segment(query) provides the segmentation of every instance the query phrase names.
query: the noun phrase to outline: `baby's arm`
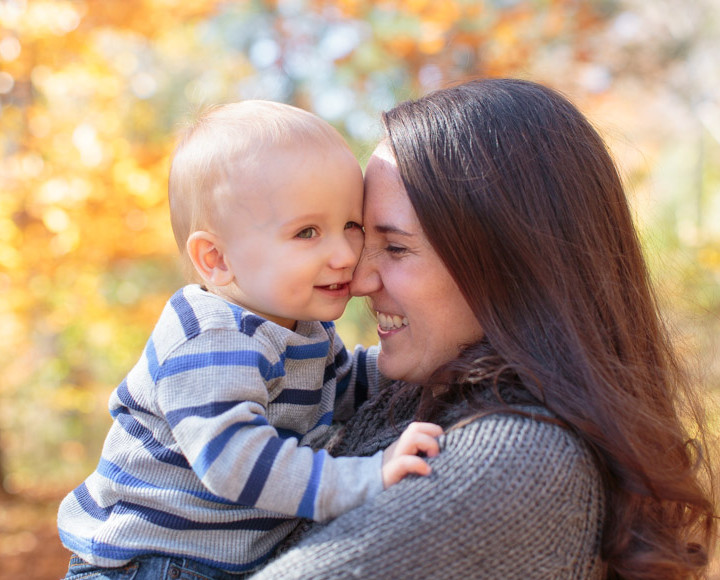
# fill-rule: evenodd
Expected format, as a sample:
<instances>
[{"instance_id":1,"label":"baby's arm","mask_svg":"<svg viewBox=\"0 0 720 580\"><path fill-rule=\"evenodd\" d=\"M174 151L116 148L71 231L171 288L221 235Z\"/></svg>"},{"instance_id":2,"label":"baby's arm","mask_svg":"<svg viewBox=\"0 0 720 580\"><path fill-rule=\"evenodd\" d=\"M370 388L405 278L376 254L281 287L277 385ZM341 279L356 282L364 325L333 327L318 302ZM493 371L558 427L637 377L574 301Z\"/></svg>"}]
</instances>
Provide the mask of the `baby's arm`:
<instances>
[{"instance_id":1,"label":"baby's arm","mask_svg":"<svg viewBox=\"0 0 720 580\"><path fill-rule=\"evenodd\" d=\"M409 473L422 469L420 458L404 457L428 446L421 432L408 434L397 452L389 455L388 484L383 476L383 452L379 451L372 457L332 457L324 450L315 451L299 444L296 437L282 437L265 415L269 402L266 382L273 372L280 373L274 366L263 363L259 345L249 344L238 332L214 331L212 336L202 334L183 346L158 371L158 405L172 432L172 439L206 488L213 494L231 502L285 514L325 521L360 505ZM188 366L187 360L197 360L194 366Z\"/></svg>"},{"instance_id":2,"label":"baby's arm","mask_svg":"<svg viewBox=\"0 0 720 580\"><path fill-rule=\"evenodd\" d=\"M439 444L437 438L444 433L441 427L431 423L413 422L406 429L400 437L383 452L383 464L382 471L383 485L385 489L399 482L409 473L426 476L430 474L431 470L430 466L419 454L426 457L433 457L439 454Z\"/></svg>"},{"instance_id":3,"label":"baby's arm","mask_svg":"<svg viewBox=\"0 0 720 580\"><path fill-rule=\"evenodd\" d=\"M358 344L352 352L346 348L333 325L328 327L328 332L331 338L333 346L332 361L337 382L334 413L334 421L347 421L362 404L392 382L381 375L377 368L377 356L380 349L376 346L365 348Z\"/></svg>"}]
</instances>

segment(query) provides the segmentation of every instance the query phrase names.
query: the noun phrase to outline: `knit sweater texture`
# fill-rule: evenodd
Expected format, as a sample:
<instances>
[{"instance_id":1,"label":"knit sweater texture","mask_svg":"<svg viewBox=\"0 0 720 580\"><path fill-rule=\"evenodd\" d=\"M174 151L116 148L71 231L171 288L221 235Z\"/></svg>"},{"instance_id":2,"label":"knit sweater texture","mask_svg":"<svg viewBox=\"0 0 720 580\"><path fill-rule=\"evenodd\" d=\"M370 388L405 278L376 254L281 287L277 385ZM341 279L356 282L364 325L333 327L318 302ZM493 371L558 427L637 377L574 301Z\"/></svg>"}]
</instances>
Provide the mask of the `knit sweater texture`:
<instances>
[{"instance_id":1,"label":"knit sweater texture","mask_svg":"<svg viewBox=\"0 0 720 580\"><path fill-rule=\"evenodd\" d=\"M61 503L57 523L63 544L86 561L102 567L119 567L133 558L153 554L187 557L229 572L241 572L258 566L303 517L320 521L337 516L382 492L382 450L365 457L333 458L322 447L333 419L347 419L378 385L375 350L348 352L336 335L333 323L299 322L295 331L271 323L194 285L179 290L167 304L138 363L111 395L110 410L113 420L97 469Z\"/></svg>"},{"instance_id":2,"label":"knit sweater texture","mask_svg":"<svg viewBox=\"0 0 720 580\"><path fill-rule=\"evenodd\" d=\"M575 435L560 426L542 420L550 415L542 407L521 407L534 416L500 413L485 416L458 428L448 427L456 421L449 415L447 433L440 438L441 454L429 460L433 472L427 477L411 476L327 525L310 524L300 527L288 540L289 547L252 578L256 580L407 579L601 580L605 570L600 558L600 543L604 514L604 494L599 473L588 449ZM365 405L349 423L343 438L335 446L333 453L368 455L389 445L413 417L418 399L402 399L393 405L394 425L387 420L390 389Z\"/></svg>"}]
</instances>

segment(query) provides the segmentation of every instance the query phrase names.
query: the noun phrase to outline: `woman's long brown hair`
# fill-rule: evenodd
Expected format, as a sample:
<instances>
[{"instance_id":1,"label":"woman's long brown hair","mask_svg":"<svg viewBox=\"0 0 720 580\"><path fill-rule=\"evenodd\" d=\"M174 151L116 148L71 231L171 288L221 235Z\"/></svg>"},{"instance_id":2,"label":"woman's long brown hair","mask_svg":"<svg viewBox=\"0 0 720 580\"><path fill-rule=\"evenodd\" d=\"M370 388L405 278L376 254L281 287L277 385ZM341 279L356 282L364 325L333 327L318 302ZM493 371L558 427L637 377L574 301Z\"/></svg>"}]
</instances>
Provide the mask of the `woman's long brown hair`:
<instances>
[{"instance_id":1,"label":"woman's long brown hair","mask_svg":"<svg viewBox=\"0 0 720 580\"><path fill-rule=\"evenodd\" d=\"M710 460L706 448L702 409L679 364L660 315L620 177L602 139L586 119L565 97L546 87L523 80L485 79L442 90L402 104L384 115L384 123L405 187L426 235L459 286L485 332L485 338L435 375L451 386L448 395L468 398L477 410L487 412L487 397L476 396L496 384L517 384L529 396L546 406L593 450L608 498L601 552L611 578L657 580L702 577L717 529ZM426 418L438 412L431 405Z\"/></svg>"}]
</instances>

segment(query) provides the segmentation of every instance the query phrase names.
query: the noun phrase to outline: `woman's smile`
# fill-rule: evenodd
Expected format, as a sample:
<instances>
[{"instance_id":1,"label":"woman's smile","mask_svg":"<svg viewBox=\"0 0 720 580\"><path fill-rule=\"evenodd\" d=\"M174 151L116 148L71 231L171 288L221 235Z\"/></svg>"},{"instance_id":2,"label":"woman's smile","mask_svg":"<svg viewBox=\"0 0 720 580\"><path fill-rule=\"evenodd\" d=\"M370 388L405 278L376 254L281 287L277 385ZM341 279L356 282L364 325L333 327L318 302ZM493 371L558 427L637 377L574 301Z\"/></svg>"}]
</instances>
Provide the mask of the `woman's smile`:
<instances>
[{"instance_id":1,"label":"woman's smile","mask_svg":"<svg viewBox=\"0 0 720 580\"><path fill-rule=\"evenodd\" d=\"M409 324L407 317L402 316L395 314L389 314L380 312L376 312L379 328L384 331L388 331L401 328Z\"/></svg>"}]
</instances>

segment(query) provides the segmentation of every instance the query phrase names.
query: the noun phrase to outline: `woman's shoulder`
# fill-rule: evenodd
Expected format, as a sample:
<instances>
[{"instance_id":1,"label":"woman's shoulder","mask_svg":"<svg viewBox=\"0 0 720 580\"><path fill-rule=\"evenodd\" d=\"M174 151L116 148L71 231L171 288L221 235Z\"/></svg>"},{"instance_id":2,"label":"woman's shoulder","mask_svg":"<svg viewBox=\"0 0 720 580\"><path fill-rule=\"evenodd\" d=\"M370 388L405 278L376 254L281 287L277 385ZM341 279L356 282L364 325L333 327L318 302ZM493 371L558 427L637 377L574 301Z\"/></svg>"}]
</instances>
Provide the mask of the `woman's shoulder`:
<instances>
[{"instance_id":1,"label":"woman's shoulder","mask_svg":"<svg viewBox=\"0 0 720 580\"><path fill-rule=\"evenodd\" d=\"M514 481L525 480L531 484L538 474L542 474L544 481L567 480L572 477L587 481L594 487L599 487L601 478L590 449L576 434L557 421L549 411L541 407L517 407L510 411L497 412L469 420L462 421L448 428L441 441L441 449L448 459L453 456L453 465L460 469L484 467L481 471L487 477L487 468L494 466L494 473L510 475L514 470L523 470L512 474Z\"/></svg>"},{"instance_id":2,"label":"woman's shoulder","mask_svg":"<svg viewBox=\"0 0 720 580\"><path fill-rule=\"evenodd\" d=\"M553 421L552 415L546 409L523 407L520 413L506 412L490 414L450 428L441 439L441 463L432 468L434 475L465 498L482 497L486 502L499 504L503 507L495 512L495 517L506 518L519 525L535 520L539 534L548 521L574 522L579 527L577 537L599 536L603 521L605 503L602 479L590 449L575 433ZM431 466L437 458L431 458Z\"/></svg>"},{"instance_id":3,"label":"woman's shoulder","mask_svg":"<svg viewBox=\"0 0 720 580\"><path fill-rule=\"evenodd\" d=\"M583 455L587 454L587 447L576 434L564 425L552 412L541 406L518 405L495 411L489 411L455 421L446 428L445 437L448 443L461 446L465 444L475 446L479 443L496 446L501 445L518 446L533 448L538 447L550 451L561 448L574 450Z\"/></svg>"},{"instance_id":4,"label":"woman's shoulder","mask_svg":"<svg viewBox=\"0 0 720 580\"><path fill-rule=\"evenodd\" d=\"M491 569L534 569L540 577L557 577L559 568L567 571L567 577L593 578L600 574L599 550L605 511L605 501L601 475L587 446L572 431L546 420L551 417L545 410L529 411L529 416L510 413L493 413L448 430L442 438L440 456L429 460L437 488L445 492L434 501L440 511L462 510L468 522L480 523L476 537L486 558L493 558L511 546L520 559L529 559L524 563L493 562Z\"/></svg>"}]
</instances>

